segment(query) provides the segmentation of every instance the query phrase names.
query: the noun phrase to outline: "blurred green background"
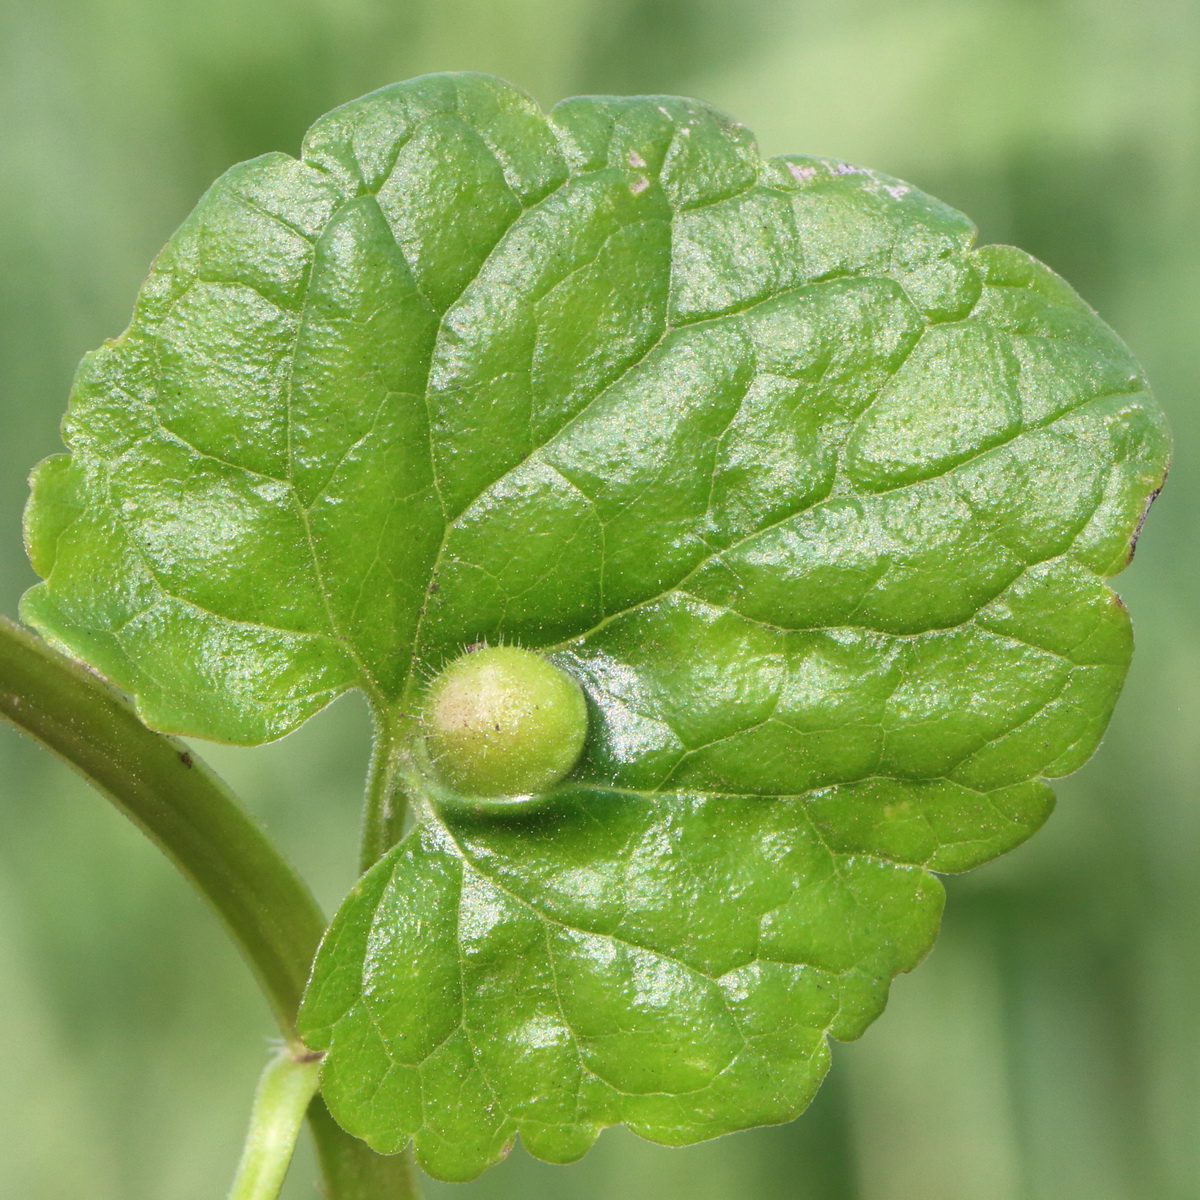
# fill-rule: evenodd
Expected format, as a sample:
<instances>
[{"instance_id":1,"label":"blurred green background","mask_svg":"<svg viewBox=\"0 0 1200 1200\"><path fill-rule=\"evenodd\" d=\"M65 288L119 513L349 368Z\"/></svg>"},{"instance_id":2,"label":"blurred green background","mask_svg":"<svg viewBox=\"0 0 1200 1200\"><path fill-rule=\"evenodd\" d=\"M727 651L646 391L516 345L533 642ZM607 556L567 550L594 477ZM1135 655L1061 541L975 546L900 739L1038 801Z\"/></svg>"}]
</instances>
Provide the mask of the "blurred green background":
<instances>
[{"instance_id":1,"label":"blurred green background","mask_svg":"<svg viewBox=\"0 0 1200 1200\"><path fill-rule=\"evenodd\" d=\"M901 175L972 214L985 241L1018 242L1071 279L1142 357L1173 419L1178 440L1175 473L1121 588L1138 621L1139 656L1107 742L1087 769L1060 787L1060 808L1043 835L1008 859L952 882L943 938L924 967L897 983L889 1011L859 1044L835 1047L834 1071L812 1110L794 1124L671 1152L610 1131L582 1164L550 1169L519 1152L473 1185L430 1185L432 1197L546 1200L1193 1200L1200 1195L1200 680L1197 420L1192 399L1200 328L1200 4L1191 0L485 0L0 0L0 609L11 614L32 577L19 547L19 518L29 466L58 447L56 427L79 355L122 329L148 262L209 181L232 162L272 149L296 150L305 127L323 111L374 87L427 70L478 68L509 77L547 104L580 91L684 92L722 105L758 132L765 151L831 154ZM23 1200L198 1200L225 1195L271 1025L265 1008L215 922L158 855L67 770L0 728L0 1196ZM283 742L255 752L205 748L332 906L350 883L368 728L361 705L349 699ZM304 1148L285 1190L291 1200L314 1195L311 1156Z\"/></svg>"}]
</instances>

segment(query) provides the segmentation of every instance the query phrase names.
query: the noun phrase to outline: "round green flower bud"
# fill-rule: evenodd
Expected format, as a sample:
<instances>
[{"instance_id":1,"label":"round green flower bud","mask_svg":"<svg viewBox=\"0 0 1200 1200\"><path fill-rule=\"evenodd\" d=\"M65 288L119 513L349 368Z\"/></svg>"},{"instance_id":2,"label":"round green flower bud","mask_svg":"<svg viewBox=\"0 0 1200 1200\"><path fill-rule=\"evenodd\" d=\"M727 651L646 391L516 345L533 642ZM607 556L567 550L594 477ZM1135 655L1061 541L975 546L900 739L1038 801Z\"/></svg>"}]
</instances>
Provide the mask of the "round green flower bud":
<instances>
[{"instance_id":1,"label":"round green flower bud","mask_svg":"<svg viewBox=\"0 0 1200 1200\"><path fill-rule=\"evenodd\" d=\"M558 782L578 763L587 731L587 708L579 683L537 653L514 646L498 646L469 652L449 664L433 683L426 709L427 744L437 772L450 787L466 795L486 797L538 793Z\"/></svg>"}]
</instances>

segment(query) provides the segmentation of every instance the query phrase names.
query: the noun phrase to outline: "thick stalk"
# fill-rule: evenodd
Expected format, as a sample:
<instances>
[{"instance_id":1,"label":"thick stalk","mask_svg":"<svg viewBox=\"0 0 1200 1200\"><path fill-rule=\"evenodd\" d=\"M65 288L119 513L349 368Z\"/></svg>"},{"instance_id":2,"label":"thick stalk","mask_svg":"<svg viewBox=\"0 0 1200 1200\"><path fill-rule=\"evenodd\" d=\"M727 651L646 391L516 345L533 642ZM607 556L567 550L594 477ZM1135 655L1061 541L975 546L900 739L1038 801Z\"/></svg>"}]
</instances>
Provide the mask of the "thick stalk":
<instances>
[{"instance_id":1,"label":"thick stalk","mask_svg":"<svg viewBox=\"0 0 1200 1200\"><path fill-rule=\"evenodd\" d=\"M313 1099L308 1112L308 1118L329 1200L421 1200L421 1189L408 1151L391 1156L376 1155L364 1144L343 1131L329 1113L320 1095Z\"/></svg>"},{"instance_id":2,"label":"thick stalk","mask_svg":"<svg viewBox=\"0 0 1200 1200\"><path fill-rule=\"evenodd\" d=\"M274 1054L264 1070L255 1095L246 1142L228 1200L276 1200L292 1158L298 1134L309 1104L317 1089L319 1076L319 1058L298 1047L284 1046Z\"/></svg>"},{"instance_id":3,"label":"thick stalk","mask_svg":"<svg viewBox=\"0 0 1200 1200\"><path fill-rule=\"evenodd\" d=\"M360 870L365 873L402 838L408 807L408 800L405 784L405 764L406 744L413 734L413 719L381 705L373 708L375 739L365 797Z\"/></svg>"},{"instance_id":4,"label":"thick stalk","mask_svg":"<svg viewBox=\"0 0 1200 1200\"><path fill-rule=\"evenodd\" d=\"M311 893L224 785L183 742L152 731L140 721L128 700L96 675L50 648L32 633L0 615L0 716L63 759L148 835L212 905L251 966L289 1044L296 1041L295 1016L325 921ZM307 1109L330 1200L411 1200L419 1195L406 1156L381 1157L336 1125L318 1096Z\"/></svg>"},{"instance_id":5,"label":"thick stalk","mask_svg":"<svg viewBox=\"0 0 1200 1200\"><path fill-rule=\"evenodd\" d=\"M216 910L255 973L286 1038L295 1039L294 1018L326 922L311 893L222 782L182 741L152 731L142 723L126 698L93 673L55 651L29 631L0 616L0 715L62 758L106 796L157 844Z\"/></svg>"}]
</instances>

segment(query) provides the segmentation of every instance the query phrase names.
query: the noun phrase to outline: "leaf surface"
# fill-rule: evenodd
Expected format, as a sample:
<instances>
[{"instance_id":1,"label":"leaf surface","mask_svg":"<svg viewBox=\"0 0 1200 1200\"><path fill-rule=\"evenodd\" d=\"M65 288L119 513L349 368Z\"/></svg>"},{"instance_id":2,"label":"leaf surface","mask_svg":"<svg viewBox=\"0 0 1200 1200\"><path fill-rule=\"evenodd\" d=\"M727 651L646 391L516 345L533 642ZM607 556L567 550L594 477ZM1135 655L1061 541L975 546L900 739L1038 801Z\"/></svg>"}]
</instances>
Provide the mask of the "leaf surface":
<instances>
[{"instance_id":1,"label":"leaf surface","mask_svg":"<svg viewBox=\"0 0 1200 1200\"><path fill-rule=\"evenodd\" d=\"M301 1022L312 1045L327 1050L324 1093L341 1123L385 1151L410 1139L433 1174L467 1179L500 1155L516 1133L549 1160L576 1158L607 1123L674 1145L797 1114L826 1070L826 1036L855 1037L882 1007L891 977L919 962L935 935L942 891L931 871L963 871L1019 843L1045 819L1053 799L1045 779L1075 770L1097 745L1129 662L1130 624L1104 578L1121 569L1168 456L1164 424L1139 368L1117 337L1050 271L1014 248L976 248L966 218L902 182L832 160L760 157L748 131L703 104L672 98L579 98L543 115L523 94L493 78L426 76L337 109L312 128L300 160L273 154L235 168L217 182L156 262L127 332L84 360L64 430L70 452L39 467L26 523L31 559L45 581L25 597L25 619L133 694L147 722L165 730L248 744L282 736L350 687L388 712L417 710L431 674L469 643L505 640L545 651L584 685L591 711L585 761L535 809L501 817L457 803L413 757L418 824L347 898L320 955Z\"/></svg>"}]
</instances>

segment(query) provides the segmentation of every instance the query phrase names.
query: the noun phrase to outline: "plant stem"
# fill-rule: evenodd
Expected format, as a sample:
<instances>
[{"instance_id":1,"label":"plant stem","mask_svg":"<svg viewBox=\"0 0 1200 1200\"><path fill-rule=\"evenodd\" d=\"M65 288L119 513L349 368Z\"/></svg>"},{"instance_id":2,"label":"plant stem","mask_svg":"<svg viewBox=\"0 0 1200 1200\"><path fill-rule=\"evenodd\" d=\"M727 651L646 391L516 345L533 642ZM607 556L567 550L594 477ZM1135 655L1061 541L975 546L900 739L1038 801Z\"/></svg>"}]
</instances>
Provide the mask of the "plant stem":
<instances>
[{"instance_id":1,"label":"plant stem","mask_svg":"<svg viewBox=\"0 0 1200 1200\"><path fill-rule=\"evenodd\" d=\"M104 794L157 844L216 910L253 969L286 1038L295 1039L294 1019L326 921L310 892L222 782L183 742L147 729L126 698L92 672L55 651L29 631L0 616L0 715L63 759Z\"/></svg>"},{"instance_id":2,"label":"plant stem","mask_svg":"<svg viewBox=\"0 0 1200 1200\"><path fill-rule=\"evenodd\" d=\"M246 1142L228 1200L276 1200L291 1160L299 1130L309 1104L317 1089L319 1076L319 1057L304 1051L303 1047L284 1046L274 1054L264 1070L255 1095Z\"/></svg>"},{"instance_id":3,"label":"plant stem","mask_svg":"<svg viewBox=\"0 0 1200 1200\"><path fill-rule=\"evenodd\" d=\"M408 1152L387 1156L375 1154L365 1144L345 1133L328 1112L319 1094L313 1100L307 1113L328 1195L331 1200L421 1200L421 1189Z\"/></svg>"},{"instance_id":4,"label":"plant stem","mask_svg":"<svg viewBox=\"0 0 1200 1200\"><path fill-rule=\"evenodd\" d=\"M326 921L311 893L218 777L181 741L152 731L141 722L128 700L95 674L49 647L34 634L0 615L0 716L63 759L145 832L212 905L251 966L287 1041L296 1045L295 1016ZM308 1111L330 1200L411 1200L420 1196L406 1155L383 1157L338 1127L317 1096Z\"/></svg>"},{"instance_id":5,"label":"plant stem","mask_svg":"<svg viewBox=\"0 0 1200 1200\"><path fill-rule=\"evenodd\" d=\"M375 736L365 798L360 870L365 873L402 838L409 800L404 785L406 744L412 732L412 718L381 706L373 707Z\"/></svg>"}]
</instances>

